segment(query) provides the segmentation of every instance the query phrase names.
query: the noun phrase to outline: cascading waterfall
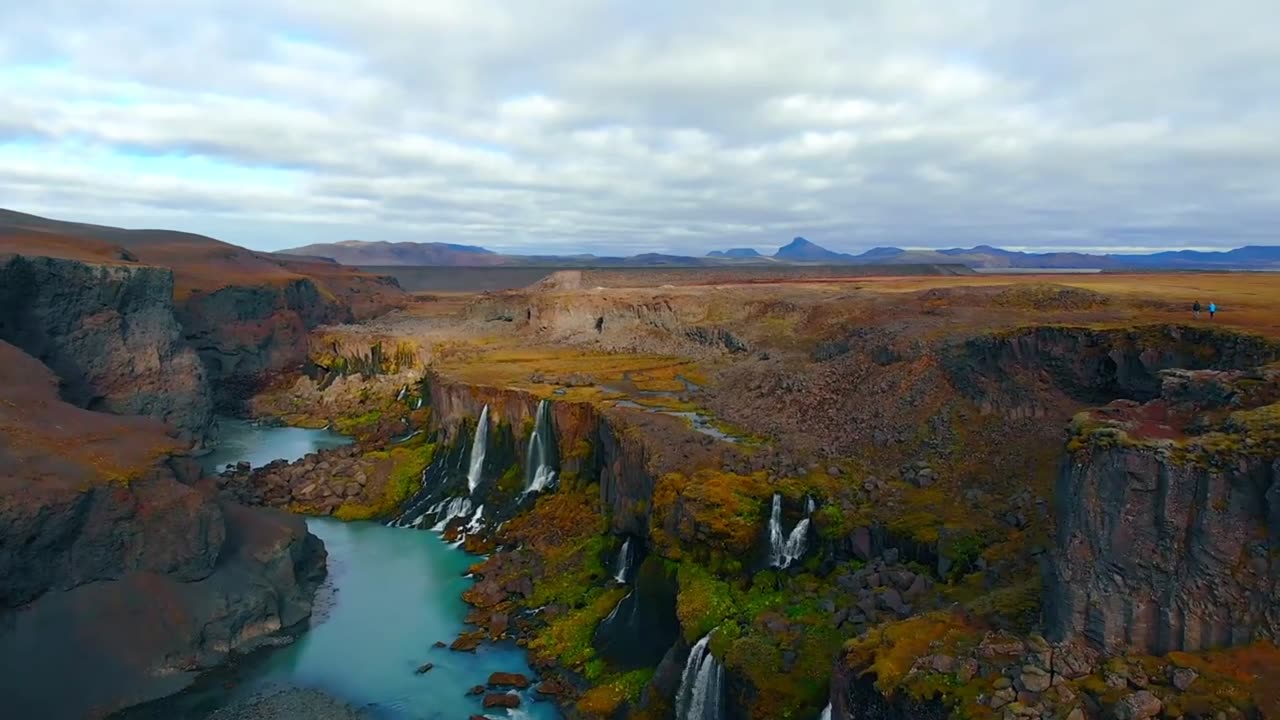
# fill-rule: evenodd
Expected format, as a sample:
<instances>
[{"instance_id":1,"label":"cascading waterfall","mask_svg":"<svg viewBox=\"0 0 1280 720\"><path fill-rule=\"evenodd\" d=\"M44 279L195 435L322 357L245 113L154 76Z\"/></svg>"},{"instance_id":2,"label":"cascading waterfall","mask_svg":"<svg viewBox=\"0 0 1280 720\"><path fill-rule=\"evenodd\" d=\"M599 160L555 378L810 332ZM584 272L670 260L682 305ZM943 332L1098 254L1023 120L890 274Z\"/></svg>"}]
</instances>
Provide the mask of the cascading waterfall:
<instances>
[{"instance_id":1,"label":"cascading waterfall","mask_svg":"<svg viewBox=\"0 0 1280 720\"><path fill-rule=\"evenodd\" d=\"M469 493L474 493L480 482L485 458L489 425L489 407L487 403L483 408L477 424L470 456L468 473L467 477Z\"/></svg>"},{"instance_id":2,"label":"cascading waterfall","mask_svg":"<svg viewBox=\"0 0 1280 720\"><path fill-rule=\"evenodd\" d=\"M810 520L807 516L799 522L788 537L783 550L783 568L787 567L803 556L807 548L807 537Z\"/></svg>"},{"instance_id":3,"label":"cascading waterfall","mask_svg":"<svg viewBox=\"0 0 1280 720\"><path fill-rule=\"evenodd\" d=\"M780 494L776 493L772 496L772 505L769 523L770 549L770 566L777 568L783 568L785 543L786 542L781 525L782 499Z\"/></svg>"},{"instance_id":4,"label":"cascading waterfall","mask_svg":"<svg viewBox=\"0 0 1280 720\"><path fill-rule=\"evenodd\" d=\"M422 397L418 397L415 401L414 408L416 410L421 409L424 401Z\"/></svg>"},{"instance_id":5,"label":"cascading waterfall","mask_svg":"<svg viewBox=\"0 0 1280 720\"><path fill-rule=\"evenodd\" d=\"M472 516L465 529L465 534L474 534L483 529L483 521L484 505L480 505L475 511L474 515Z\"/></svg>"},{"instance_id":6,"label":"cascading waterfall","mask_svg":"<svg viewBox=\"0 0 1280 720\"><path fill-rule=\"evenodd\" d=\"M803 556L807 548L808 532L811 522L808 515L797 524L789 535L784 535L782 527L782 499L780 494L774 493L769 524L770 548L770 566L779 569L785 569ZM815 507L812 498L806 498L806 514L811 515Z\"/></svg>"},{"instance_id":7,"label":"cascading waterfall","mask_svg":"<svg viewBox=\"0 0 1280 720\"><path fill-rule=\"evenodd\" d=\"M815 510L816 506L812 496L806 495L806 502L805 506L806 514L807 515L811 516Z\"/></svg>"},{"instance_id":8,"label":"cascading waterfall","mask_svg":"<svg viewBox=\"0 0 1280 720\"><path fill-rule=\"evenodd\" d=\"M676 699L676 720L723 720L723 688L724 672L723 667L710 651L708 646L710 633L694 645L685 666Z\"/></svg>"},{"instance_id":9,"label":"cascading waterfall","mask_svg":"<svg viewBox=\"0 0 1280 720\"><path fill-rule=\"evenodd\" d=\"M551 425L551 412L550 403L545 399L540 401L536 412L534 427L529 439L526 461L525 493L542 492L556 480L554 437Z\"/></svg>"},{"instance_id":10,"label":"cascading waterfall","mask_svg":"<svg viewBox=\"0 0 1280 720\"><path fill-rule=\"evenodd\" d=\"M619 552L616 564L614 580L620 584L626 584L632 562L631 547L631 539L629 536L624 542Z\"/></svg>"},{"instance_id":11,"label":"cascading waterfall","mask_svg":"<svg viewBox=\"0 0 1280 720\"><path fill-rule=\"evenodd\" d=\"M824 709L820 715L818 720L832 720L833 707L830 702Z\"/></svg>"},{"instance_id":12,"label":"cascading waterfall","mask_svg":"<svg viewBox=\"0 0 1280 720\"><path fill-rule=\"evenodd\" d=\"M463 517L471 513L472 507L470 499L466 497L455 497L440 502L427 513L436 512L437 524L432 527L432 531L443 532L454 518Z\"/></svg>"},{"instance_id":13,"label":"cascading waterfall","mask_svg":"<svg viewBox=\"0 0 1280 720\"><path fill-rule=\"evenodd\" d=\"M396 397L396 401L400 402L404 401L407 396L408 392L408 387L403 385Z\"/></svg>"}]
</instances>

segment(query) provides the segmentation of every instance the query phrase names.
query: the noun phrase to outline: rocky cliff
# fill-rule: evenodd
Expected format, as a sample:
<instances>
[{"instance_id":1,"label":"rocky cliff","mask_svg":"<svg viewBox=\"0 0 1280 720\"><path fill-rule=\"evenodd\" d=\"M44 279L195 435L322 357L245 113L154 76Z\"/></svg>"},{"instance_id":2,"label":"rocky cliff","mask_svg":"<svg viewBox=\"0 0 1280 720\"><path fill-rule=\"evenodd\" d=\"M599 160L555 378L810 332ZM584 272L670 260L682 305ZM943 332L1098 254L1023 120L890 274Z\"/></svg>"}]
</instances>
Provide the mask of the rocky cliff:
<instances>
[{"instance_id":1,"label":"rocky cliff","mask_svg":"<svg viewBox=\"0 0 1280 720\"><path fill-rule=\"evenodd\" d=\"M119 414L147 415L172 424L189 441L202 442L210 421L211 401L205 370L196 354L183 343L181 328L173 312L173 275L168 269L134 265L85 263L73 260L15 256L0 260L0 339L14 344L48 365L60 377L62 398L77 406Z\"/></svg>"},{"instance_id":2,"label":"rocky cliff","mask_svg":"<svg viewBox=\"0 0 1280 720\"><path fill-rule=\"evenodd\" d=\"M101 717L118 708L175 692L190 682L196 672L224 661L229 655L281 640L279 633L308 619L313 593L324 573L324 549L300 519L218 501L215 490L184 457L172 455L182 448L156 420L86 411L57 399L57 378L44 366L10 344L0 341L0 694L13 717L72 718Z\"/></svg>"},{"instance_id":3,"label":"rocky cliff","mask_svg":"<svg viewBox=\"0 0 1280 720\"><path fill-rule=\"evenodd\" d=\"M215 396L221 405L233 405L246 397L270 374L289 368L300 368L307 360L309 330L325 322L348 322L354 318L349 308L323 297L316 284L308 279L295 279L280 284L232 285L207 293L194 292L180 302L178 312L186 340L195 348L207 369L216 390Z\"/></svg>"},{"instance_id":4,"label":"rocky cliff","mask_svg":"<svg viewBox=\"0 0 1280 720\"><path fill-rule=\"evenodd\" d=\"M1164 373L1162 397L1142 405L1126 401L1079 415L1073 423L1067 459L1056 488L1057 535L1048 590L1050 632L1060 638L1082 637L1107 652L1129 649L1150 653L1240 646L1258 640L1280 641L1280 410L1280 370L1245 373L1175 372Z\"/></svg>"},{"instance_id":5,"label":"rocky cliff","mask_svg":"<svg viewBox=\"0 0 1280 720\"><path fill-rule=\"evenodd\" d=\"M134 230L59 221L0 210L0 253L15 253L35 263L62 267L61 262L77 261L111 268L110 273L169 271L168 290L172 310L182 327L182 337L199 352L219 403L234 409L270 375L306 362L308 331L319 325L365 319L402 305L406 298L394 280L325 262L259 253L200 235L162 230ZM161 297L156 286L146 293L125 293L127 301L153 303ZM101 293L109 297L115 284L99 278L87 283L91 294L100 282L107 286ZM56 297L61 301L64 287L43 288L45 299ZM172 374L192 375L185 365L178 365ZM137 306L131 306L122 313L142 317ZM79 322L73 311L64 322ZM73 383L76 377L69 374L63 379ZM36 276L41 283L49 277Z\"/></svg>"}]
</instances>

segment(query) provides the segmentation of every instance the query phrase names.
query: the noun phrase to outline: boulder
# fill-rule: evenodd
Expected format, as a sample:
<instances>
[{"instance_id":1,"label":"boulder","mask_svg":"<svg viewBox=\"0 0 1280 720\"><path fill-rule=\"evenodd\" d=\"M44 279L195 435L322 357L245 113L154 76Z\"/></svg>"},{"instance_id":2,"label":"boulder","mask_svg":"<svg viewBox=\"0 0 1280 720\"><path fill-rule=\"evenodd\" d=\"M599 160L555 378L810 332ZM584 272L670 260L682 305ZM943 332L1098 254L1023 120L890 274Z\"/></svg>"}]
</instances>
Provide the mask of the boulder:
<instances>
[{"instance_id":1,"label":"boulder","mask_svg":"<svg viewBox=\"0 0 1280 720\"><path fill-rule=\"evenodd\" d=\"M521 673L501 672L494 672L488 677L488 687L512 687L520 689L527 689L531 684L530 679Z\"/></svg>"},{"instance_id":2,"label":"boulder","mask_svg":"<svg viewBox=\"0 0 1280 720\"><path fill-rule=\"evenodd\" d=\"M1158 716L1163 708L1162 702L1149 691L1143 690L1125 696L1118 701L1112 710L1117 720L1144 720Z\"/></svg>"}]
</instances>

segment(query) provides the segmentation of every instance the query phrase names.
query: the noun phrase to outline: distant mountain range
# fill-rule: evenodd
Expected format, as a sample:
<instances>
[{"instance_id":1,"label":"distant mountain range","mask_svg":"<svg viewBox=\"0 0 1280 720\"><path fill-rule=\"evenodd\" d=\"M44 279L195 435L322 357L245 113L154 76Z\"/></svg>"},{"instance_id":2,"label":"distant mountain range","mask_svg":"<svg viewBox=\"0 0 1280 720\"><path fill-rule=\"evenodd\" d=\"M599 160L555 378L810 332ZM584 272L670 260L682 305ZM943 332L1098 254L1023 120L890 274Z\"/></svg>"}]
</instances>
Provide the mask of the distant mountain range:
<instances>
[{"instance_id":1,"label":"distant mountain range","mask_svg":"<svg viewBox=\"0 0 1280 720\"><path fill-rule=\"evenodd\" d=\"M344 265L373 266L555 266L612 267L695 266L785 264L808 265L958 264L978 269L1094 269L1111 270L1138 269L1239 269L1280 271L1280 246L1248 246L1226 251L1209 252L1188 250L1141 254L1029 253L986 246L933 250L909 250L893 247L878 247L859 254L837 253L799 236L768 257L748 247L713 251L702 257L648 253L626 257L585 255L502 255L477 246L437 243L348 241L330 244L317 244L281 251L283 255L327 258Z\"/></svg>"}]
</instances>

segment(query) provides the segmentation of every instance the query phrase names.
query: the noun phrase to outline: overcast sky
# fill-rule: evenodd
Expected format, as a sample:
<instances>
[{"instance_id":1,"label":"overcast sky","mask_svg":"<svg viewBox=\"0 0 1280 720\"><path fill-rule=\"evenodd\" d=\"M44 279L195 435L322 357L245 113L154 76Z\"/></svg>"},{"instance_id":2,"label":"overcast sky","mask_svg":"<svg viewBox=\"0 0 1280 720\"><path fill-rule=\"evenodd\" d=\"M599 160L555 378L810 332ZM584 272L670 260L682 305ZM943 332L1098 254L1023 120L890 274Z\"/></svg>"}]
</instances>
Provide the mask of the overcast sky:
<instances>
[{"instance_id":1,"label":"overcast sky","mask_svg":"<svg viewBox=\"0 0 1280 720\"><path fill-rule=\"evenodd\" d=\"M1030 249L1204 248L1280 243L1280 9L1274 0L943 1L931 0L364 0L48 0L0 2L0 206L74 220L192 230L263 250L346 239L452 241L517 252L701 252L731 246L775 247L797 234L846 252L882 245L941 247L987 243Z\"/></svg>"}]
</instances>

